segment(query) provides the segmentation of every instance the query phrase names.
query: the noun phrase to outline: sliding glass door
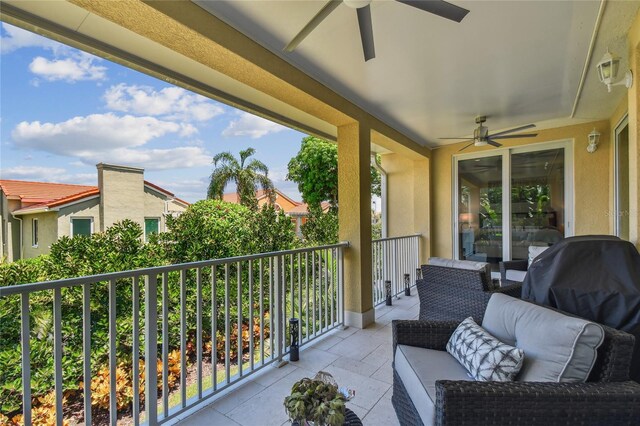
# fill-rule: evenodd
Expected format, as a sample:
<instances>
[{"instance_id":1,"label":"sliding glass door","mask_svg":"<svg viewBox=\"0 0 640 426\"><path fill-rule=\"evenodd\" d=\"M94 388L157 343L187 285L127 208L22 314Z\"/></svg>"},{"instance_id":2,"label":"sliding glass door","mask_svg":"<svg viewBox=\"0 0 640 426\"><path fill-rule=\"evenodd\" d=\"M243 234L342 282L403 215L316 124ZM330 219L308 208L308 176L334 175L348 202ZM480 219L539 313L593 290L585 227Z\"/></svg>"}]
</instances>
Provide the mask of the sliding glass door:
<instances>
[{"instance_id":1,"label":"sliding glass door","mask_svg":"<svg viewBox=\"0 0 640 426\"><path fill-rule=\"evenodd\" d=\"M565 229L564 225L565 217L565 185L564 148L518 153L511 153L511 259L528 259L528 246L549 246L564 238Z\"/></svg>"},{"instance_id":2,"label":"sliding glass door","mask_svg":"<svg viewBox=\"0 0 640 426\"><path fill-rule=\"evenodd\" d=\"M528 246L547 246L552 245L571 233L571 219L572 191L570 179L570 142L540 144L530 147L497 149L479 154L460 155L455 158L455 235L454 248L456 259L483 261L492 263L494 271L498 271L498 263L504 259L528 259Z\"/></svg>"}]
</instances>

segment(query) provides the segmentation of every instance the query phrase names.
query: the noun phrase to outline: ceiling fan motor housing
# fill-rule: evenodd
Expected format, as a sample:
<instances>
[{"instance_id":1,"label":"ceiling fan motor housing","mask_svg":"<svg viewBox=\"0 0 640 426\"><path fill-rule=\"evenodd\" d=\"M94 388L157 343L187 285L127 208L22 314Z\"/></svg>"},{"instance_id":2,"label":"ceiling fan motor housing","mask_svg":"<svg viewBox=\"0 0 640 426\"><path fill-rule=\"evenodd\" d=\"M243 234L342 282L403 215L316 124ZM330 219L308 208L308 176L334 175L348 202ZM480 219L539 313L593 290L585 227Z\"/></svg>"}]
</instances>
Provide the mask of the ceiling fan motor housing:
<instances>
[{"instance_id":1,"label":"ceiling fan motor housing","mask_svg":"<svg viewBox=\"0 0 640 426\"><path fill-rule=\"evenodd\" d=\"M487 145L488 133L488 127L484 126L481 124L475 129L474 130L474 142L475 146L482 146Z\"/></svg>"}]
</instances>

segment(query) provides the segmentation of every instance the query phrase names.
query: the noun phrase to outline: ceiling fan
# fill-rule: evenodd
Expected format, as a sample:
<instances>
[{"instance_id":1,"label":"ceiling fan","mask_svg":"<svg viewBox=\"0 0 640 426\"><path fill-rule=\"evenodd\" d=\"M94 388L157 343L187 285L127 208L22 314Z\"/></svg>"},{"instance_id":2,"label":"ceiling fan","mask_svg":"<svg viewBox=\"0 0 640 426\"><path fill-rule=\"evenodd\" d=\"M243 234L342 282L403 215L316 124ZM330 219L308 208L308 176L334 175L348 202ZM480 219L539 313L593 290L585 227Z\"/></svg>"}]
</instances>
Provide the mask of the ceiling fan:
<instances>
[{"instance_id":1,"label":"ceiling fan","mask_svg":"<svg viewBox=\"0 0 640 426\"><path fill-rule=\"evenodd\" d=\"M371 59L375 58L375 53L370 5L373 0L329 0L325 5L299 32L283 50L291 53L310 33L342 3L351 8L356 9L358 21L363 48L365 62ZM459 23L466 15L470 11L442 0L395 0L399 2Z\"/></svg>"},{"instance_id":2,"label":"ceiling fan","mask_svg":"<svg viewBox=\"0 0 640 426\"><path fill-rule=\"evenodd\" d=\"M535 127L535 124L530 124L496 133L490 135L488 127L484 126L483 123L486 122L486 116L477 116L474 121L479 125L474 131L473 138L459 137L461 138L438 138L444 140L452 140L473 141L459 150L462 151L473 145L478 146L485 146L488 144L497 147L503 146L501 144L495 141L495 139L521 138L528 137L535 137L538 135L534 133L524 134L518 134L512 135L512 133Z\"/></svg>"}]
</instances>

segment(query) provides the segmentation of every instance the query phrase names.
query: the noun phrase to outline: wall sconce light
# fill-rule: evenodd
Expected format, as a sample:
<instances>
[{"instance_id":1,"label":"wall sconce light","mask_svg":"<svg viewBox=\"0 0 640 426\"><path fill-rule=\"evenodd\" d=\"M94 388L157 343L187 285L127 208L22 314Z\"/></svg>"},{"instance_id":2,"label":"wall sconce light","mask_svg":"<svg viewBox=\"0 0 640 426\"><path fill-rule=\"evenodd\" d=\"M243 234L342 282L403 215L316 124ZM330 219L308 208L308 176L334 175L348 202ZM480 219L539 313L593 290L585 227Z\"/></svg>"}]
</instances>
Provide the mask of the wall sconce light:
<instances>
[{"instance_id":1,"label":"wall sconce light","mask_svg":"<svg viewBox=\"0 0 640 426\"><path fill-rule=\"evenodd\" d=\"M587 150L589 153L593 153L597 150L597 146L599 142L599 139L601 134L594 128L588 135L588 143Z\"/></svg>"},{"instance_id":2,"label":"wall sconce light","mask_svg":"<svg viewBox=\"0 0 640 426\"><path fill-rule=\"evenodd\" d=\"M616 80L619 69L620 57L614 54L611 54L607 48L607 51L601 60L597 65L598 76L601 82L607 86L609 92L611 92L611 86L623 85L627 88L631 88L633 81L633 76L631 71L629 70L625 72L624 77L617 81Z\"/></svg>"}]
</instances>

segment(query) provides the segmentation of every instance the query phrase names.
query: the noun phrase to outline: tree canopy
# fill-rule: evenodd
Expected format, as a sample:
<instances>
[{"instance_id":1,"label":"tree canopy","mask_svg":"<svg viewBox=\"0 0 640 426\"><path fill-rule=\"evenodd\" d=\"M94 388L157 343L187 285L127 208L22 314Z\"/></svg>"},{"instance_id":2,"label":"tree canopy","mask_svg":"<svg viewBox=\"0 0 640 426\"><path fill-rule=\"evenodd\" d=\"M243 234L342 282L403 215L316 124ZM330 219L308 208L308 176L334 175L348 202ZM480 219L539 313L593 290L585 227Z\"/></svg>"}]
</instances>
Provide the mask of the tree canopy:
<instances>
[{"instance_id":1,"label":"tree canopy","mask_svg":"<svg viewBox=\"0 0 640 426\"><path fill-rule=\"evenodd\" d=\"M311 206L318 207L323 202L329 202L334 209L338 204L338 149L336 144L313 136L303 138L300 150L295 157L291 159L288 165L288 179L296 182L305 202ZM380 195L380 174L375 168L371 167L372 194Z\"/></svg>"},{"instance_id":2,"label":"tree canopy","mask_svg":"<svg viewBox=\"0 0 640 426\"><path fill-rule=\"evenodd\" d=\"M255 210L257 209L256 190L260 187L266 192L268 197L273 201L275 195L274 186L268 175L268 167L262 162L256 159L252 159L247 163L248 158L255 154L255 148L248 148L239 152L239 160L234 157L230 152L223 152L219 153L213 157L213 163L215 168L211 175L207 194L207 198L212 199L222 199L223 195L224 189L229 182L234 182L236 183L240 204Z\"/></svg>"}]
</instances>

